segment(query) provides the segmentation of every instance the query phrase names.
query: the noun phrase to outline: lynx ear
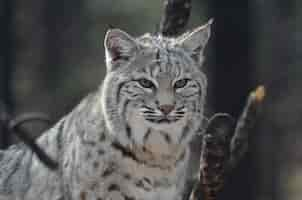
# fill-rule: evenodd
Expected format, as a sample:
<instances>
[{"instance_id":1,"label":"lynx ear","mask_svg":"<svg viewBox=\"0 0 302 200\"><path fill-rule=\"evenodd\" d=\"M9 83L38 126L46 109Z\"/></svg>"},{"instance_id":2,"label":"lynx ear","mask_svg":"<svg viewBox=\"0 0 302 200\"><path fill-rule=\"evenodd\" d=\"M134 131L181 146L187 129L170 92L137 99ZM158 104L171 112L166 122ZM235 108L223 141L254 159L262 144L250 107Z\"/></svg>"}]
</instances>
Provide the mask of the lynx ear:
<instances>
[{"instance_id":1,"label":"lynx ear","mask_svg":"<svg viewBox=\"0 0 302 200\"><path fill-rule=\"evenodd\" d=\"M107 67L109 67L109 70L112 70L113 66L118 64L119 63L127 61L134 55L138 49L138 47L137 43L134 38L133 38L125 32L121 30L117 29L112 29L107 31L104 42Z\"/></svg>"},{"instance_id":2,"label":"lynx ear","mask_svg":"<svg viewBox=\"0 0 302 200\"><path fill-rule=\"evenodd\" d=\"M185 34L179 38L177 43L190 52L193 58L200 64L202 64L203 60L203 52L206 45L207 44L210 37L211 29L211 24L213 23L213 19L210 19L206 24L195 29L191 32Z\"/></svg>"}]
</instances>

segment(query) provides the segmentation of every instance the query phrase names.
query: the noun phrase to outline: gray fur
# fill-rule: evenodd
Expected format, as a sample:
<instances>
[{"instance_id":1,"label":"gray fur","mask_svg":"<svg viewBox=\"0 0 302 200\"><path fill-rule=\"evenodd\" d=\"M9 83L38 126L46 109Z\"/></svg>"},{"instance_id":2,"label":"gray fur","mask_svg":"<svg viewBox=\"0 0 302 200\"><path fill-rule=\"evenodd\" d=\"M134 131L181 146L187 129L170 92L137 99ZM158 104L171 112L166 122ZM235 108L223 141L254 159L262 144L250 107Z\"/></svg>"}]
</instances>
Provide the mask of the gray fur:
<instances>
[{"instance_id":1,"label":"gray fur","mask_svg":"<svg viewBox=\"0 0 302 200\"><path fill-rule=\"evenodd\" d=\"M30 200L34 199L49 200L120 200L134 199L139 200L180 200L182 195L187 177L188 162L190 154L189 143L202 125L206 90L206 78L201 69L202 60L204 47L208 41L210 28L209 24L178 38L166 38L159 35L155 36L145 35L139 38L134 38L122 31L117 29L109 30L105 39L107 74L103 83L99 89L87 97L69 114L62 119L51 129L42 135L38 142L54 159L59 161L59 170L55 172L50 171L29 151L22 146L14 146L9 151L0 152L0 200ZM162 108L169 108L164 115Z\"/></svg>"}]
</instances>

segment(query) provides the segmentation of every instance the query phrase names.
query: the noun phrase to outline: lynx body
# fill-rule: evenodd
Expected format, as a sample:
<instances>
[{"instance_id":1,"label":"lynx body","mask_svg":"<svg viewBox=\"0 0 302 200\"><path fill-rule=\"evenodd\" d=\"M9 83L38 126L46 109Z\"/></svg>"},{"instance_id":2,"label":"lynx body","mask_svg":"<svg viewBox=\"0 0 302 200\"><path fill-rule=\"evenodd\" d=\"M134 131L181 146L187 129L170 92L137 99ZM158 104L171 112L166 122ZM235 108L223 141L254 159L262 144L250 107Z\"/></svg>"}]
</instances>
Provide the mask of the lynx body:
<instances>
[{"instance_id":1,"label":"lynx body","mask_svg":"<svg viewBox=\"0 0 302 200\"><path fill-rule=\"evenodd\" d=\"M105 39L107 74L99 90L86 97L71 113L67 115L52 128L41 136L38 141L54 159L60 162L59 171L50 171L28 150L22 145L13 146L9 150L0 152L0 200L30 200L34 199L47 200L181 200L186 180L190 153L189 144L193 136L198 134L202 125L203 113L206 91L206 78L201 69L204 48L210 36L210 23L178 38L166 38L159 35L154 36L147 34L138 38L134 38L121 30L113 29L107 32Z\"/></svg>"}]
</instances>

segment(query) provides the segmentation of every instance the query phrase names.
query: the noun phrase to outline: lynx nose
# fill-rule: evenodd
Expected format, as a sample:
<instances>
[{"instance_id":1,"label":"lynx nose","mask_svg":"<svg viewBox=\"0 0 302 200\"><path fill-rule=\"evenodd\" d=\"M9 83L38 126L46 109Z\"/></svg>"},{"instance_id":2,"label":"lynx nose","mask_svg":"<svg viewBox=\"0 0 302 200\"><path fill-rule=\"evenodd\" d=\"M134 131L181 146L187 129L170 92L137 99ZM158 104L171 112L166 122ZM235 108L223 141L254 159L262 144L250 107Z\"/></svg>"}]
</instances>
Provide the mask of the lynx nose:
<instances>
[{"instance_id":1,"label":"lynx nose","mask_svg":"<svg viewBox=\"0 0 302 200\"><path fill-rule=\"evenodd\" d=\"M176 107L174 105L166 104L162 105L160 105L159 108L162 113L166 115L167 115Z\"/></svg>"}]
</instances>

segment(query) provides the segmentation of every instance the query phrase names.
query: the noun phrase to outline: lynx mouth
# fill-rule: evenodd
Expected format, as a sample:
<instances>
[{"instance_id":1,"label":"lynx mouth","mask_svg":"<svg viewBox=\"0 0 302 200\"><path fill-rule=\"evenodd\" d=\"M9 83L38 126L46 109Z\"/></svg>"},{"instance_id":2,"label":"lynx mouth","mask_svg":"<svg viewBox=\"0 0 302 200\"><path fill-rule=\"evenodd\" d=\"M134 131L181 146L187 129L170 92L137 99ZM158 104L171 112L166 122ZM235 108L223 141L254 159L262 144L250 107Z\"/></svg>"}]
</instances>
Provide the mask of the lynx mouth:
<instances>
[{"instance_id":1,"label":"lynx mouth","mask_svg":"<svg viewBox=\"0 0 302 200\"><path fill-rule=\"evenodd\" d=\"M173 119L169 119L165 117L165 118L154 119L150 119L146 118L146 120L152 123L162 124L163 123L167 123L168 124L173 123L181 119L179 118Z\"/></svg>"}]
</instances>

